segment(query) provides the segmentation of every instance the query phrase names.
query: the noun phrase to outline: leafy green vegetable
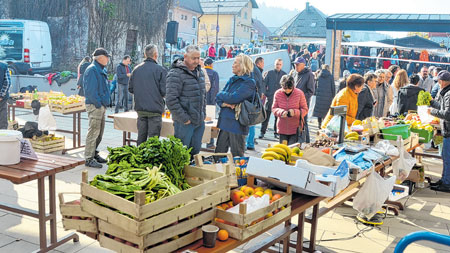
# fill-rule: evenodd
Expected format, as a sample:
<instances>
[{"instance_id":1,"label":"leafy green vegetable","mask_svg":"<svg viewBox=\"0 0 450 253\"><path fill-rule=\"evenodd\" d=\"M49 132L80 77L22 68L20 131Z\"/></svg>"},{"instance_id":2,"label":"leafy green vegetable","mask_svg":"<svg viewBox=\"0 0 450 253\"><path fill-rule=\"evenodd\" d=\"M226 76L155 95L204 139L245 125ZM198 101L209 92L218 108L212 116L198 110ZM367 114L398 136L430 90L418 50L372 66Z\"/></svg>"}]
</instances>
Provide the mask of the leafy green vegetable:
<instances>
[{"instance_id":1,"label":"leafy green vegetable","mask_svg":"<svg viewBox=\"0 0 450 253\"><path fill-rule=\"evenodd\" d=\"M418 95L417 104L418 106L422 106L424 105L429 106L431 103L432 98L430 92L420 91Z\"/></svg>"}]
</instances>

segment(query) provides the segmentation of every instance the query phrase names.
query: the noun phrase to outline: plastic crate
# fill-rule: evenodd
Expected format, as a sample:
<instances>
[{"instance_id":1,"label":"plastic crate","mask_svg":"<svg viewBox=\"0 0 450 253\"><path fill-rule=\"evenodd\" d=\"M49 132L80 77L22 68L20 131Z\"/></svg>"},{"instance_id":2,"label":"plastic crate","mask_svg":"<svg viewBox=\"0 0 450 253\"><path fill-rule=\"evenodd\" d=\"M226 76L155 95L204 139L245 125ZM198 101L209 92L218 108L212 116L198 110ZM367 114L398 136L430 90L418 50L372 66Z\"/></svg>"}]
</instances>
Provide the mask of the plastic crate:
<instances>
[{"instance_id":1,"label":"plastic crate","mask_svg":"<svg viewBox=\"0 0 450 253\"><path fill-rule=\"evenodd\" d=\"M424 129L411 129L411 131L419 134L419 143L429 143L431 140L433 136L433 131L429 131Z\"/></svg>"},{"instance_id":2,"label":"plastic crate","mask_svg":"<svg viewBox=\"0 0 450 253\"><path fill-rule=\"evenodd\" d=\"M410 135L410 126L408 125L399 124L401 125L397 125L380 129L382 133L391 134L389 135L383 136L384 139L391 140L397 140L396 136L393 135L398 135L402 136L403 139L407 139Z\"/></svg>"}]
</instances>

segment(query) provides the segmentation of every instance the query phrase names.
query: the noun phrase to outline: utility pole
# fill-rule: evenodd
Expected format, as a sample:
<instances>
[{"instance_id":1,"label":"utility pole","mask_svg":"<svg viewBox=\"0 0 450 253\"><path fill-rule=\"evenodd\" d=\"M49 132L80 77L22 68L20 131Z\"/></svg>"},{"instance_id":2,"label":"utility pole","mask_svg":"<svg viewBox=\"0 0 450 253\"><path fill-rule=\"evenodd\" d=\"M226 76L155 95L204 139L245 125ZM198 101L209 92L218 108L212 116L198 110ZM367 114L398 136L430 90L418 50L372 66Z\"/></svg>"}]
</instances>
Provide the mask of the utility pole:
<instances>
[{"instance_id":1,"label":"utility pole","mask_svg":"<svg viewBox=\"0 0 450 253\"><path fill-rule=\"evenodd\" d=\"M217 14L216 29L216 43L215 45L217 51L218 45L218 41L219 25L219 8L222 7L223 7L223 6L219 4L218 6L217 4Z\"/></svg>"}]
</instances>

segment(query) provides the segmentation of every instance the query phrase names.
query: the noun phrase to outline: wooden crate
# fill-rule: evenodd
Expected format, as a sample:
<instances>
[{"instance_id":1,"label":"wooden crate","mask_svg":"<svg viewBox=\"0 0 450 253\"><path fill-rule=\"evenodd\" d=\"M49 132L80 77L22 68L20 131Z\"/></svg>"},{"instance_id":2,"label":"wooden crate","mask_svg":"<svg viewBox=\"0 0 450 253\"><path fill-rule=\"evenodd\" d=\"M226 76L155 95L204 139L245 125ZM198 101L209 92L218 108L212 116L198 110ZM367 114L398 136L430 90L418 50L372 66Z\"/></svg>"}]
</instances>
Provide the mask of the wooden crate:
<instances>
[{"instance_id":1,"label":"wooden crate","mask_svg":"<svg viewBox=\"0 0 450 253\"><path fill-rule=\"evenodd\" d=\"M65 230L76 230L81 232L85 232L97 234L98 232L97 223L97 219L93 216L86 212L82 211L80 202L75 201L65 202L64 196L69 194L74 195L80 195L80 193L59 193L60 207L60 211L62 216L62 222Z\"/></svg>"},{"instance_id":2,"label":"wooden crate","mask_svg":"<svg viewBox=\"0 0 450 253\"><path fill-rule=\"evenodd\" d=\"M378 133L377 135L376 133L374 140L374 144L375 144L381 141L386 140L382 138L383 135L396 136L397 136L397 140L396 141L392 140L388 140L392 145L398 148L401 144L402 136L400 135L395 135L382 133ZM405 150L411 148L411 139L413 138L412 132L411 134L408 138L403 140L403 146Z\"/></svg>"},{"instance_id":3,"label":"wooden crate","mask_svg":"<svg viewBox=\"0 0 450 253\"><path fill-rule=\"evenodd\" d=\"M176 222L211 208L222 202L229 200L230 194L230 190L228 184L228 177L222 173L191 166L186 166L185 173L188 183L193 187L177 194L157 201L152 203L145 204L145 192L135 192L135 202L133 202L99 189L88 184L88 176L87 171L83 171L82 177L81 190L82 197L81 202L82 210L87 212L96 217L119 227L128 232L138 236L142 236L165 227ZM109 207L100 206L92 200L98 201Z\"/></svg>"},{"instance_id":4,"label":"wooden crate","mask_svg":"<svg viewBox=\"0 0 450 253\"><path fill-rule=\"evenodd\" d=\"M272 190L273 194L279 194L283 196L268 206L249 213L246 212L247 208L246 204L241 204L240 207L239 214L232 213L221 209L216 208L216 218L224 220L227 224L220 222L214 221L214 224L220 228L228 231L230 237L234 238L241 241L246 239L267 228L268 228L287 217L291 214L292 191L291 186L288 186L287 191L284 192ZM253 222L266 216L269 213L275 211L285 206L285 209L274 214L270 217L256 223L257 224L252 224ZM251 186L254 181L254 177L249 176L249 185ZM237 224L234 226L230 224Z\"/></svg>"},{"instance_id":5,"label":"wooden crate","mask_svg":"<svg viewBox=\"0 0 450 253\"><path fill-rule=\"evenodd\" d=\"M44 153L50 153L64 150L65 148L65 138L64 136L59 139L55 140L43 141L45 137L46 136L42 137L41 137L30 139L31 144L35 152Z\"/></svg>"},{"instance_id":6,"label":"wooden crate","mask_svg":"<svg viewBox=\"0 0 450 253\"><path fill-rule=\"evenodd\" d=\"M234 164L233 157L231 153L202 153L195 155L194 158L196 166L213 171L225 172L229 173L227 175L229 179L228 185L229 183L230 188L234 188L239 186L238 185L237 178ZM212 156L225 156L228 158L228 162L225 164L218 163L214 164L205 164L203 161L203 157L209 157Z\"/></svg>"},{"instance_id":7,"label":"wooden crate","mask_svg":"<svg viewBox=\"0 0 450 253\"><path fill-rule=\"evenodd\" d=\"M209 210L191 217L172 225L154 232L141 236L134 235L121 228L106 221L99 220L99 232L100 230L99 241L101 246L118 252L170 252L194 242L202 238L201 226L210 222L214 219L215 211L212 207Z\"/></svg>"},{"instance_id":8,"label":"wooden crate","mask_svg":"<svg viewBox=\"0 0 450 253\"><path fill-rule=\"evenodd\" d=\"M51 111L53 111L61 113L68 113L77 111L81 111L86 109L85 102L80 102L78 103L74 103L67 105L61 104L63 105L55 104L51 104Z\"/></svg>"}]
</instances>

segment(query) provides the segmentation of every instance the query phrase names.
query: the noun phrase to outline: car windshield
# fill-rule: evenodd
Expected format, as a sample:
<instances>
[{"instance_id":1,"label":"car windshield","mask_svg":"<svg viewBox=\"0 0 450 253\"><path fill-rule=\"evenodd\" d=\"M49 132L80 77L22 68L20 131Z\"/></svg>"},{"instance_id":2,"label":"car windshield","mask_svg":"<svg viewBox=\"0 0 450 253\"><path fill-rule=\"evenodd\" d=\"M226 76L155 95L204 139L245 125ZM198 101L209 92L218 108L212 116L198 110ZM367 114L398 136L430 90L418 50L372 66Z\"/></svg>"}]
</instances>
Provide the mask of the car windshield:
<instances>
[{"instance_id":1,"label":"car windshield","mask_svg":"<svg viewBox=\"0 0 450 253\"><path fill-rule=\"evenodd\" d=\"M23 44L23 30L0 30L0 60L22 60Z\"/></svg>"}]
</instances>

